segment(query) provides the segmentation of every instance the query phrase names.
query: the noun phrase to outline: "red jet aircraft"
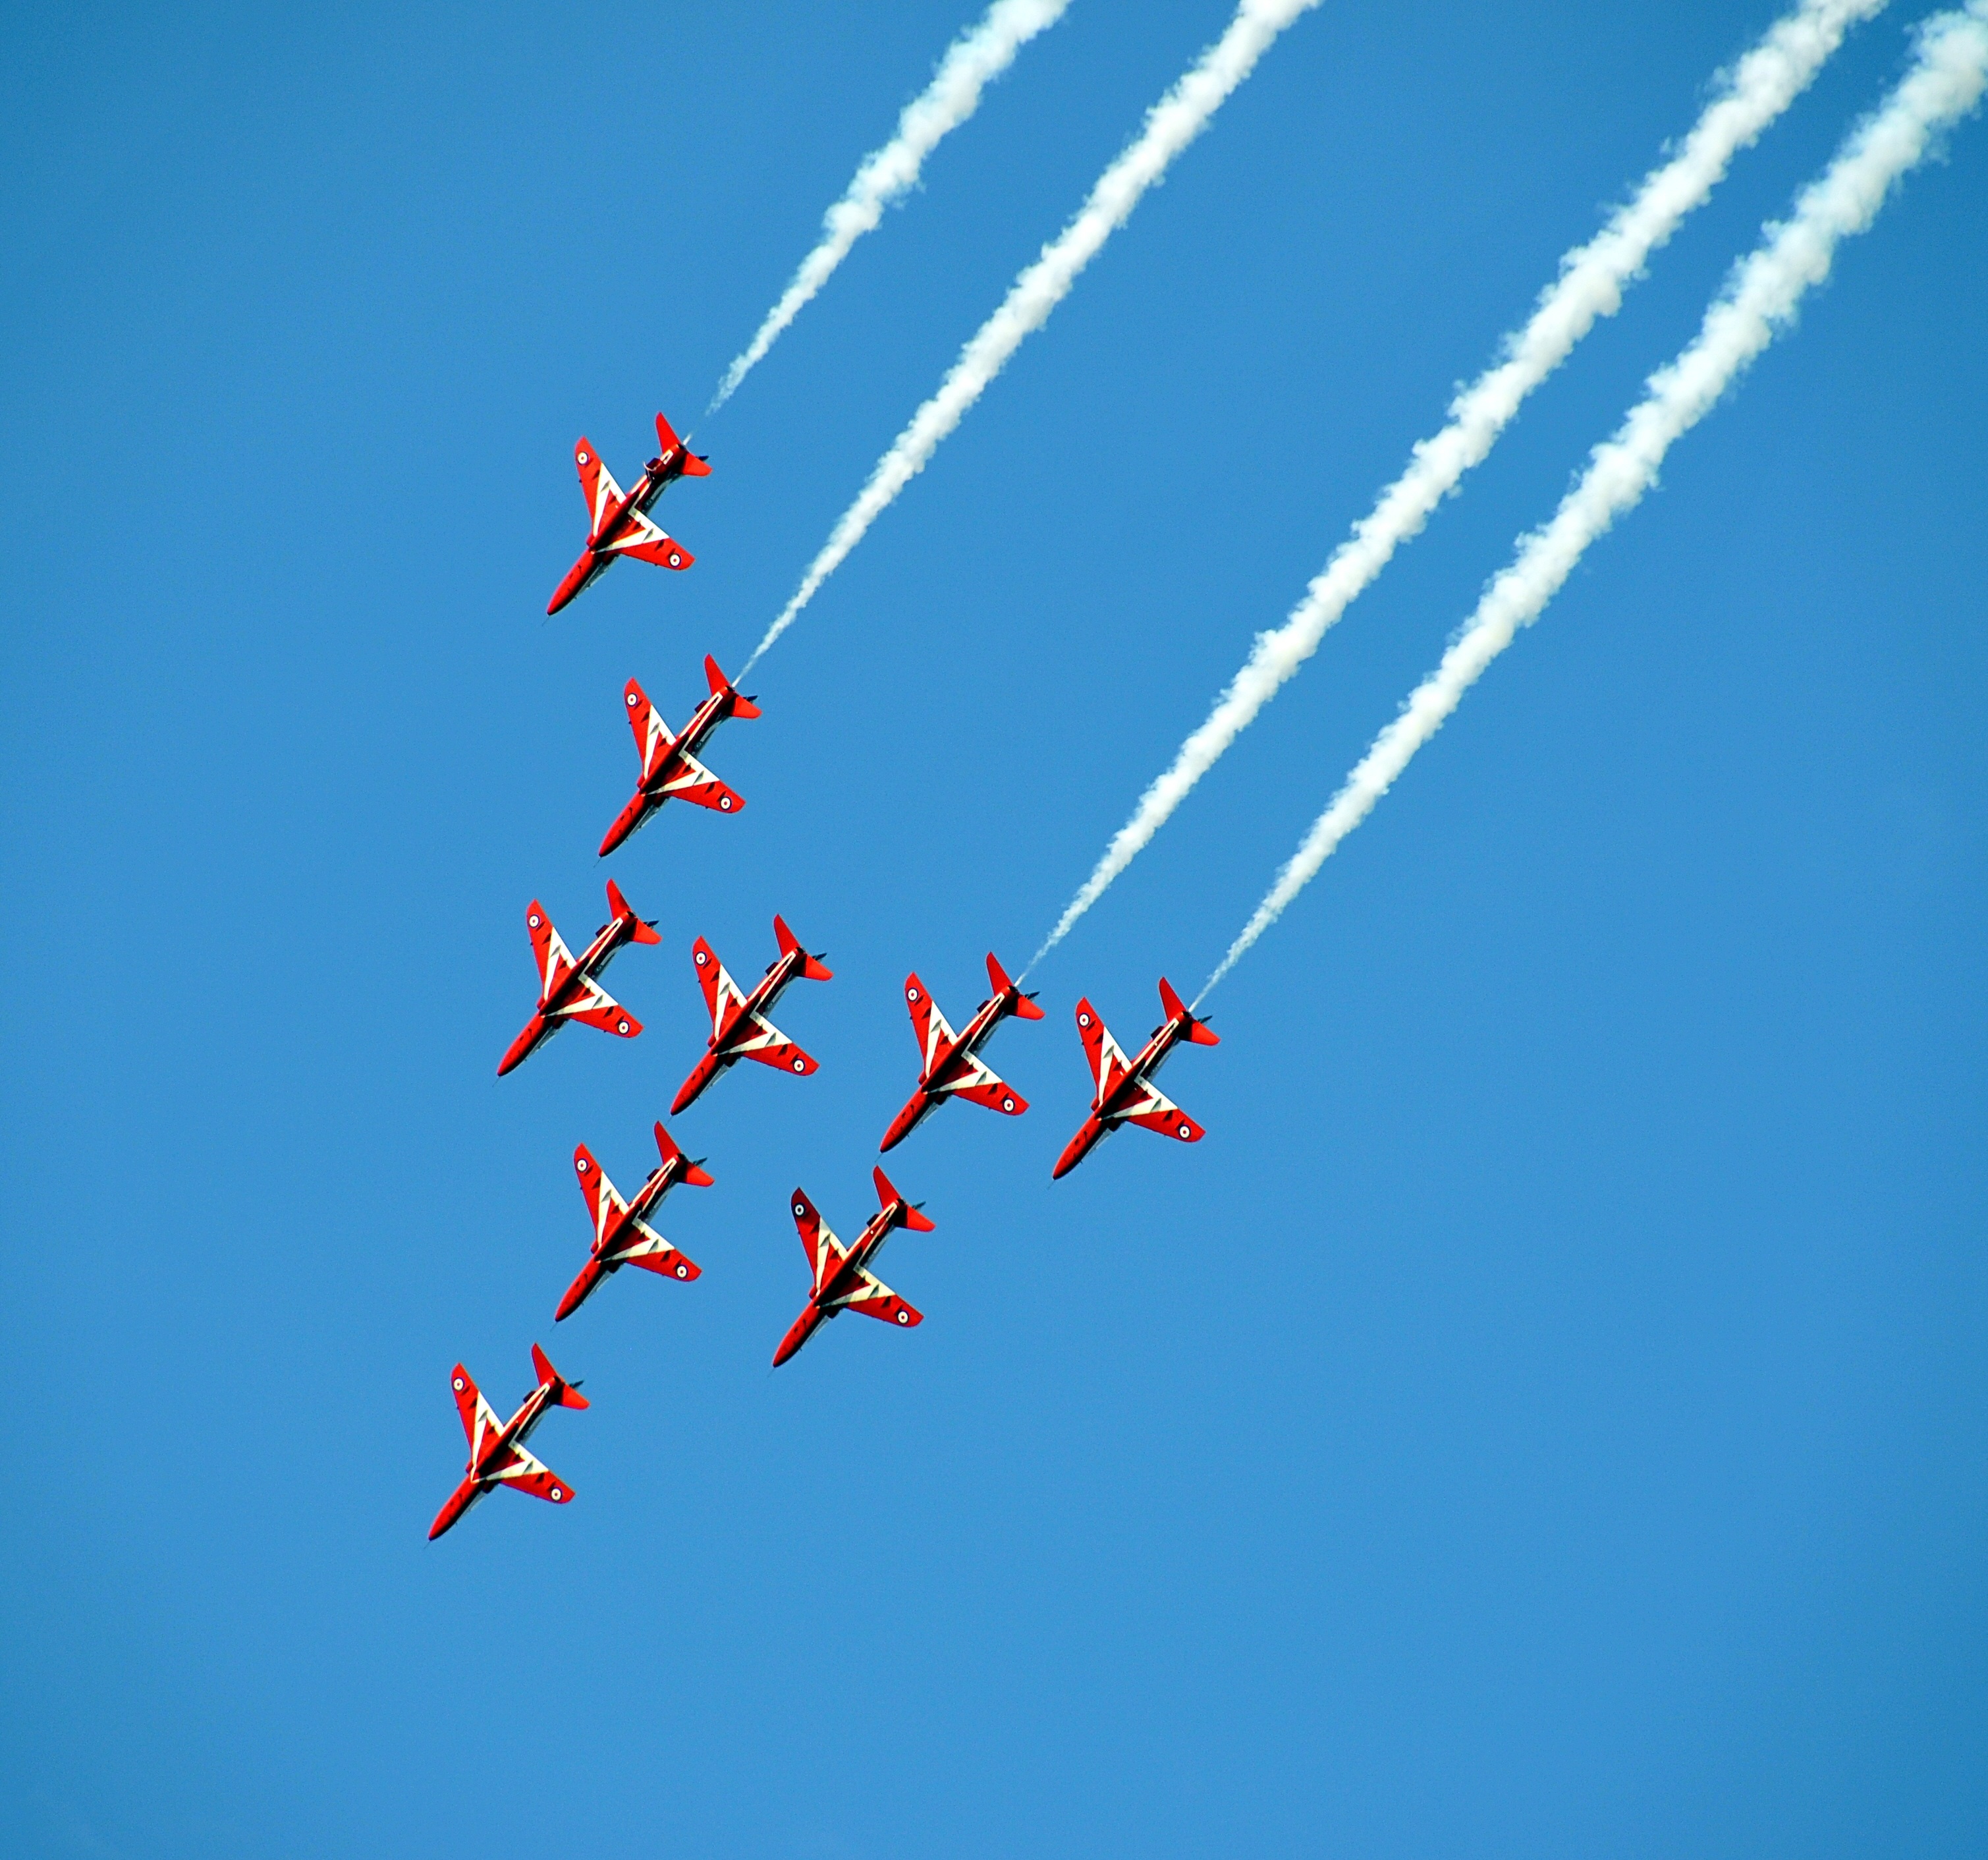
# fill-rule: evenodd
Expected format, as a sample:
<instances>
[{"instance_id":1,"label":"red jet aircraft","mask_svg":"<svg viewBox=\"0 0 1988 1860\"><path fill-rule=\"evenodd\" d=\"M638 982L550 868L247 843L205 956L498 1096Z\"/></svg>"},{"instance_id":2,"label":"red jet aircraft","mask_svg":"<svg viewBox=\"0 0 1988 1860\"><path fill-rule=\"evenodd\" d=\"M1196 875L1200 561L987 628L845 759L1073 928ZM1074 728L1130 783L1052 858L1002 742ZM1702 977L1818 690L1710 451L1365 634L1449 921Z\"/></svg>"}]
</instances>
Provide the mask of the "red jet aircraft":
<instances>
[{"instance_id":1,"label":"red jet aircraft","mask_svg":"<svg viewBox=\"0 0 1988 1860\"><path fill-rule=\"evenodd\" d=\"M742 1057L803 1076L816 1072L818 1063L773 1026L764 1016L791 981L797 978L826 981L833 976L818 958L804 951L783 918L776 915L773 922L781 953L749 996L744 994L722 966L708 943L701 936L694 945L694 959L714 1026L706 1053L681 1086L671 1107L671 1115L680 1114L722 1072Z\"/></svg>"},{"instance_id":2,"label":"red jet aircraft","mask_svg":"<svg viewBox=\"0 0 1988 1860\"><path fill-rule=\"evenodd\" d=\"M1075 1016L1097 1084L1090 1114L1065 1148L1053 1171L1053 1180L1068 1172L1121 1124L1131 1122L1188 1143L1200 1141L1205 1130L1160 1092L1151 1080L1182 1038L1200 1045L1219 1044L1219 1037L1187 1009L1165 979L1160 979L1159 991L1166 1019L1154 1032L1136 1057L1128 1060L1086 998L1079 1001Z\"/></svg>"},{"instance_id":3,"label":"red jet aircraft","mask_svg":"<svg viewBox=\"0 0 1988 1860\"><path fill-rule=\"evenodd\" d=\"M695 752L725 720L734 717L751 720L762 715L755 702L736 692L710 655L703 661L711 694L692 713L681 736L673 736L636 680L628 680L624 698L642 764L637 790L607 831L599 850L604 857L623 844L672 796L715 810L734 813L744 807L744 800L695 759Z\"/></svg>"},{"instance_id":4,"label":"red jet aircraft","mask_svg":"<svg viewBox=\"0 0 1988 1860\"><path fill-rule=\"evenodd\" d=\"M901 1226L920 1232L932 1231L935 1224L899 1194L880 1168L873 1173L881 1206L852 1245L846 1246L824 1223L802 1189L796 1188L790 1203L798 1229L815 1278L809 1303L783 1339L772 1360L776 1368L795 1354L822 1324L847 1309L908 1327L922 1322L921 1314L889 1289L867 1269L894 1230Z\"/></svg>"},{"instance_id":5,"label":"red jet aircraft","mask_svg":"<svg viewBox=\"0 0 1988 1860\"><path fill-rule=\"evenodd\" d=\"M921 1052L921 1071L918 1088L889 1127L879 1149L888 1152L904 1139L924 1118L951 1094L1013 1116L1027 1111L1027 1103L976 1057L1005 1016L1040 1021L1044 1016L1032 995L1021 993L989 952L986 963L993 996L982 1003L962 1033L955 1036L915 972L906 978L905 997Z\"/></svg>"},{"instance_id":6,"label":"red jet aircraft","mask_svg":"<svg viewBox=\"0 0 1988 1860\"><path fill-rule=\"evenodd\" d=\"M577 1387L562 1379L540 1348L535 1343L531 1353L539 1381L509 1421L501 1423L460 1362L453 1369L452 1388L470 1449L465 1476L438 1513L428 1534L431 1541L444 1533L487 1493L502 1485L560 1505L570 1501L571 1489L525 1449L524 1443L551 1405L583 1410L590 1405Z\"/></svg>"},{"instance_id":7,"label":"red jet aircraft","mask_svg":"<svg viewBox=\"0 0 1988 1860\"><path fill-rule=\"evenodd\" d=\"M712 1185L714 1179L702 1167L702 1160L688 1158L658 1121L654 1132L661 1162L631 1200L624 1200L585 1145L577 1146L573 1157L576 1172L593 1221L595 1233L590 1259L566 1292L556 1313L556 1321L564 1320L580 1306L601 1282L625 1263L685 1282L701 1277L701 1269L649 1225L647 1218L658 1207L671 1188L681 1182L697 1186Z\"/></svg>"},{"instance_id":8,"label":"red jet aircraft","mask_svg":"<svg viewBox=\"0 0 1988 1860\"><path fill-rule=\"evenodd\" d=\"M660 455L649 461L633 489L624 495L585 436L575 446L575 460L583 491L590 506L590 527L587 549L564 577L549 603L548 615L559 612L623 555L674 570L687 569L695 558L648 519L646 514L668 485L681 476L708 476L709 467L704 458L688 453L660 412L655 418Z\"/></svg>"},{"instance_id":9,"label":"red jet aircraft","mask_svg":"<svg viewBox=\"0 0 1988 1860\"><path fill-rule=\"evenodd\" d=\"M542 979L539 1007L504 1056L497 1070L500 1077L511 1070L570 1020L578 1020L627 1039L640 1035L642 1026L600 986L597 979L621 949L631 942L654 945L661 941L653 922L637 918L614 881L608 881L606 891L612 915L576 962L536 898L528 908L527 925Z\"/></svg>"}]
</instances>

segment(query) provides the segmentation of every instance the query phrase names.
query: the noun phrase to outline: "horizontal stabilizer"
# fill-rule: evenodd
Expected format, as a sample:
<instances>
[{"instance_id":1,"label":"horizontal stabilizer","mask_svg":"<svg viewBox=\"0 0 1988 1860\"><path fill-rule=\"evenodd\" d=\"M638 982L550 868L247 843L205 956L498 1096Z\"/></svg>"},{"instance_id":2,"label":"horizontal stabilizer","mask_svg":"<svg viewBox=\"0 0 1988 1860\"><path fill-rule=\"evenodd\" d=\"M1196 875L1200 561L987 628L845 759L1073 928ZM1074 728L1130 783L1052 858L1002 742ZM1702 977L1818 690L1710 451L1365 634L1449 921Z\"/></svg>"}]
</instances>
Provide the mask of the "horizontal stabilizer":
<instances>
[{"instance_id":1,"label":"horizontal stabilizer","mask_svg":"<svg viewBox=\"0 0 1988 1860\"><path fill-rule=\"evenodd\" d=\"M824 981L833 979L832 972L814 955L803 950L799 942L783 918L776 914L773 923L779 950L783 956L799 952L804 957L799 974L805 979Z\"/></svg>"}]
</instances>

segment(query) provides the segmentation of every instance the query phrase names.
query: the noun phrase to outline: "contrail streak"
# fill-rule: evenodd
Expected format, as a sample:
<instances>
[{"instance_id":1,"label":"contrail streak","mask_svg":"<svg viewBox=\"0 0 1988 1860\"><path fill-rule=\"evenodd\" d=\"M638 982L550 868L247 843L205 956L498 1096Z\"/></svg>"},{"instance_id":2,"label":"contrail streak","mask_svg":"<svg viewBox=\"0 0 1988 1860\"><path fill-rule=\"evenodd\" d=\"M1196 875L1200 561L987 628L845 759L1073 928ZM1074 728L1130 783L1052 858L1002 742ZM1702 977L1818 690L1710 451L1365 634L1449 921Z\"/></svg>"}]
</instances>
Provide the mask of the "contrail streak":
<instances>
[{"instance_id":1,"label":"contrail streak","mask_svg":"<svg viewBox=\"0 0 1988 1860\"><path fill-rule=\"evenodd\" d=\"M1016 279L1002 303L966 344L936 393L920 409L887 451L739 675L746 676L956 425L1026 336L1045 322L1088 262L1254 66L1283 30L1319 0L1241 0L1225 32L1149 112L1141 134L1100 176L1082 208L1063 232Z\"/></svg>"},{"instance_id":2,"label":"contrail streak","mask_svg":"<svg viewBox=\"0 0 1988 1860\"><path fill-rule=\"evenodd\" d=\"M1165 770L1149 786L1028 966L1032 969L1063 937L1153 837L1199 780L1317 648L1325 634L1472 466L1483 461L1526 397L1555 370L1598 319L1618 309L1623 289L1723 178L1733 155L1757 139L1808 85L1853 23L1881 11L1886 0L1803 0L1733 68L1674 157L1653 171L1595 238L1562 257L1559 279L1543 292L1530 320L1501 344L1500 360L1453 400L1446 426L1414 447L1411 463L1335 553L1280 627L1257 635L1250 656Z\"/></svg>"},{"instance_id":3,"label":"contrail streak","mask_svg":"<svg viewBox=\"0 0 1988 1860\"><path fill-rule=\"evenodd\" d=\"M1790 220L1768 228L1766 241L1736 266L1690 346L1648 380L1647 394L1608 441L1593 450L1589 466L1547 526L1522 538L1513 561L1495 578L1432 674L1412 693L1400 715L1382 731L1317 821L1200 993L1203 999L1278 917L1454 710L1470 685L1558 590L1587 546L1648 491L1671 444L1706 414L1740 373L1791 322L1804 293L1827 276L1838 241L1868 228L1894 184L1924 157L1936 134L1973 109L1988 82L1988 0L1970 0L1966 8L1934 15L1921 26L1912 68L1881 107L1854 130L1826 171L1800 196Z\"/></svg>"},{"instance_id":4,"label":"contrail streak","mask_svg":"<svg viewBox=\"0 0 1988 1860\"><path fill-rule=\"evenodd\" d=\"M732 361L706 411L706 418L722 405L809 301L821 289L860 237L877 228L884 210L917 183L923 160L945 136L975 113L986 86L1006 71L1023 45L1060 19L1070 0L996 0L977 25L954 39L927 89L903 109L894 138L866 157L844 194L824 215L823 238L806 258L746 350Z\"/></svg>"}]
</instances>

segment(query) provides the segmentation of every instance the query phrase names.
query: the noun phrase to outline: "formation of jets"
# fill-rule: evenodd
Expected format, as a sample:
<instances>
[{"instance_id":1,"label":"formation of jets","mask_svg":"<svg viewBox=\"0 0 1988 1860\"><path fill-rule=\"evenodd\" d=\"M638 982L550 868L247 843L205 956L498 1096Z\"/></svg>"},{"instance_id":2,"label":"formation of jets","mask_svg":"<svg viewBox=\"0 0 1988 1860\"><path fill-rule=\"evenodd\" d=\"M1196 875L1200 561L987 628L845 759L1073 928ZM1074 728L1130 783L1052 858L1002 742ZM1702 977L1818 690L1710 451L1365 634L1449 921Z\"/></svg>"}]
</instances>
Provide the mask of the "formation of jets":
<instances>
[{"instance_id":1,"label":"formation of jets","mask_svg":"<svg viewBox=\"0 0 1988 1860\"><path fill-rule=\"evenodd\" d=\"M652 1129L659 1162L635 1193L624 1196L585 1143L575 1148L573 1165L593 1229L587 1259L557 1304L553 1321L569 1319L625 1265L681 1284L699 1279L702 1270L654 1225L664 1198L678 1185L713 1186L714 1177L657 1120ZM1004 1020L1040 1021L1044 1011L989 952L986 960L990 993L956 1033L918 973L906 977L904 996L920 1053L915 1087L882 1136L880 1151L894 1150L948 1098L958 1097L1013 1118L1029 1110L1027 1101L987 1064L982 1051ZM1155 1077L1179 1044L1216 1045L1217 1037L1162 978L1158 983L1164 1018L1134 1057L1126 1057L1087 998L1077 1003L1075 1021L1094 1084L1089 1114L1051 1170L1060 1179L1121 1124L1136 1124L1185 1143L1200 1141L1203 1128L1158 1089ZM931 1233L935 1225L877 1166L872 1172L879 1207L851 1243L840 1240L800 1187L789 1203L812 1274L806 1302L773 1351L773 1366L786 1364L827 1321L852 1310L905 1330L921 1324L922 1314L882 1282L872 1268L888 1239L900 1229ZM675 1094L670 1115L685 1113L735 1061L745 1058L801 1077L815 1074L819 1064L768 1018L783 993L796 980L830 981L833 972L775 915L777 955L750 990L740 987L702 935L692 944L692 961L712 1026L705 1050ZM721 723L762 715L708 656L702 664L708 692L675 735L632 677L623 698L641 764L635 790L602 839L600 856L614 854L673 798L727 815L742 810L744 799L698 759ZM622 949L662 941L656 922L640 918L612 879L606 885L609 918L576 958L536 898L526 915L540 984L536 1008L497 1067L502 1077L574 1020L632 1040L643 1026L602 985L601 977ZM590 512L587 548L558 585L547 612L560 610L623 555L681 571L694 557L648 516L658 497L677 479L710 475L658 413L658 452L624 493L583 437L574 458ZM572 1488L527 1451L525 1442L549 1408L589 1405L534 1343L531 1352L537 1381L509 1420L500 1422L460 1363L451 1384L470 1451L464 1475L428 1534L438 1537L487 1493L505 1486L560 1505L570 1500Z\"/></svg>"}]
</instances>

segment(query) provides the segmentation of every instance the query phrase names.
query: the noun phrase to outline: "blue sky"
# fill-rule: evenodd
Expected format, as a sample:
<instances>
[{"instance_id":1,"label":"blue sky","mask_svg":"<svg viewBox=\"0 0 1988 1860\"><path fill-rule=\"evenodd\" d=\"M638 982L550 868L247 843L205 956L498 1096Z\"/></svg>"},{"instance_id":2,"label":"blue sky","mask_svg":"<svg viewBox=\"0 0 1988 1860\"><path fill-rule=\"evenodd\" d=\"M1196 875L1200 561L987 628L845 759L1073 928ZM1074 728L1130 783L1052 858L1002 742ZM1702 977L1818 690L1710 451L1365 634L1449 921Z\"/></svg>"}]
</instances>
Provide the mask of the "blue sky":
<instances>
[{"instance_id":1,"label":"blue sky","mask_svg":"<svg viewBox=\"0 0 1988 1860\"><path fill-rule=\"evenodd\" d=\"M22 10L0 23L1 870L13 925L0 1338L15 1392L0 1510L0 1757L15 1852L39 1855L1543 1855L1968 1853L1988 1839L1988 124L1905 187L1401 783L1209 1003L1224 1040L1166 1075L1210 1135L1195 1148L1128 1134L1049 1183L1089 1097L1071 1020L1087 993L1124 1040L1142 1037L1162 971L1192 992L1279 864L1508 556L1795 191L1899 70L1910 8L1860 31L1034 980L1049 1016L989 1055L1033 1108L1019 1121L946 1110L891 1159L938 1224L899 1237L884 1276L927 1314L908 1334L839 1323L770 1375L806 1264L785 1209L796 1182L850 1234L916 1057L898 994L915 966L957 1023L980 998L986 950L1024 960L1257 631L1274 623L1574 244L1694 117L1712 73L1773 16L1769 5L1332 5L1301 20L756 674L708 759L749 807L735 819L671 808L605 864L593 847L632 787L631 674L680 722L707 651L735 665L923 397L1228 8L1078 0L698 435L709 479L658 513L699 559L681 576L620 568L551 622L543 610L584 532L570 449L585 432L626 482L659 408L695 422L860 157L970 15L961 3L869 8ZM585 1141L625 1186L651 1153L647 1130L702 1049L702 933L742 976L773 955L771 915L827 952L836 979L796 989L780 1023L823 1062L806 1080L740 1067L673 1127L718 1185L672 1198L662 1224L705 1270L689 1287L623 1274L556 1333L551 1313L585 1253ZM579 1496L568 1508L499 1495L437 1545L424 1532L459 1473L458 1356L508 1412L535 1338L594 1406L535 1438ZM533 993L526 902L572 939L600 922L604 877L661 923L615 991L647 1025L640 1040L572 1033L499 1084Z\"/></svg>"}]
</instances>

